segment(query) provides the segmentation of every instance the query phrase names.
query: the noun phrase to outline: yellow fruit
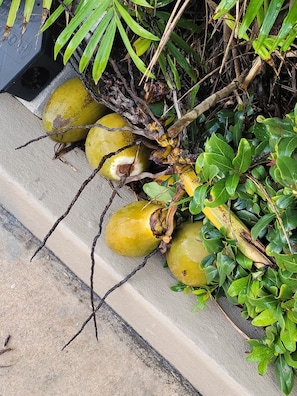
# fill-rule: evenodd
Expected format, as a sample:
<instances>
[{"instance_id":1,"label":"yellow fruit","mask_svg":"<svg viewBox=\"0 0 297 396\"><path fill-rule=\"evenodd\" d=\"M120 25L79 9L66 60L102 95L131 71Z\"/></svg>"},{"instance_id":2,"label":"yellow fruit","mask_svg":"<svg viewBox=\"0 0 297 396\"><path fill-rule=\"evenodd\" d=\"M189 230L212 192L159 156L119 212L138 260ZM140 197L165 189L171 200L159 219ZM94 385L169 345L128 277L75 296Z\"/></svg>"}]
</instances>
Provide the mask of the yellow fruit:
<instances>
[{"instance_id":1,"label":"yellow fruit","mask_svg":"<svg viewBox=\"0 0 297 396\"><path fill-rule=\"evenodd\" d=\"M68 127L87 125L95 123L98 118L103 116L107 112L107 108L94 100L84 86L82 82L79 78L74 78L65 82L53 91L43 111L42 120L44 130L49 133L57 131L64 131ZM88 129L84 128L75 128L59 134L50 135L51 139L58 142L74 142L82 140L87 136Z\"/></svg>"},{"instance_id":2,"label":"yellow fruit","mask_svg":"<svg viewBox=\"0 0 297 396\"><path fill-rule=\"evenodd\" d=\"M202 286L207 284L207 281L205 273L203 269L200 265L202 259L209 254L198 237L202 226L202 222L198 222L190 223L184 223L177 228L176 232L173 236L171 246L167 252L166 255L168 266L170 270L176 279L189 286Z\"/></svg>"},{"instance_id":3,"label":"yellow fruit","mask_svg":"<svg viewBox=\"0 0 297 396\"><path fill-rule=\"evenodd\" d=\"M127 130L119 131L109 131L105 128L96 126L91 129L88 134L85 145L85 150L88 161L92 168L96 169L104 156L113 152L134 142L134 136L131 131ZM149 152L147 148L141 145L134 145L128 148L106 160L99 172L103 176L111 180L119 181L122 176L134 176L140 174L149 167ZM123 117L116 113L111 113L98 120L97 123L109 128L122 128L130 125Z\"/></svg>"},{"instance_id":4,"label":"yellow fruit","mask_svg":"<svg viewBox=\"0 0 297 396\"><path fill-rule=\"evenodd\" d=\"M161 206L144 201L137 201L129 204L115 212L111 217L105 229L105 240L110 249L122 256L137 257L144 256L148 254L158 247L160 240L155 237L152 232L150 226L150 217L155 210L161 208Z\"/></svg>"}]
</instances>

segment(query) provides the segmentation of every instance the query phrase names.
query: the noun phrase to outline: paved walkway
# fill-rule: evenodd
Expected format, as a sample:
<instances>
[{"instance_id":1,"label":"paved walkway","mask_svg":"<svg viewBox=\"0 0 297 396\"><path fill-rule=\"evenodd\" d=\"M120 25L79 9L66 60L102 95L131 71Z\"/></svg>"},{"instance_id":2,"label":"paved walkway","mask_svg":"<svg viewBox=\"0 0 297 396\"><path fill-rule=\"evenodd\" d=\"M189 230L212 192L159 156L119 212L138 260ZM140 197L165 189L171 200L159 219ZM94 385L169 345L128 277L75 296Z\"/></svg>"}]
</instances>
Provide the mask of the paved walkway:
<instances>
[{"instance_id":1,"label":"paved walkway","mask_svg":"<svg viewBox=\"0 0 297 396\"><path fill-rule=\"evenodd\" d=\"M93 326L91 322L79 337L66 349L62 352L62 347L75 333L90 313L89 291L64 265L45 249L30 263L30 258L37 247L37 241L18 221L0 206L0 259L1 265L0 300L0 396L48 396L52 395L75 396L82 395L93 396L149 396L153 395L170 396L200 395L118 317L106 306L98 314L98 324L100 335L99 343L95 340Z\"/></svg>"}]
</instances>

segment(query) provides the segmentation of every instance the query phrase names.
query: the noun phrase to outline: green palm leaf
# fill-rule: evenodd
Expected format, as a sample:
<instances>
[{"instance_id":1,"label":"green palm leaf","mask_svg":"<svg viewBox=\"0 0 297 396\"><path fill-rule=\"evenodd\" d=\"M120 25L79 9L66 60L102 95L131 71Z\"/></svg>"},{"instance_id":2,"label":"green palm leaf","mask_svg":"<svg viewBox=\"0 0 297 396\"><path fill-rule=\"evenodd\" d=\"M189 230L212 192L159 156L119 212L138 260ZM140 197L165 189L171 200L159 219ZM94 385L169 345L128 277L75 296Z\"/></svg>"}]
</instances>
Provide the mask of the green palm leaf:
<instances>
[{"instance_id":1,"label":"green palm leaf","mask_svg":"<svg viewBox=\"0 0 297 396\"><path fill-rule=\"evenodd\" d=\"M61 5L59 5L54 11L51 15L46 21L43 25L41 29L41 32L43 32L56 22L56 21L61 15L65 10L63 6ZM64 4L66 7L70 5L73 1L74 0L64 0Z\"/></svg>"},{"instance_id":2,"label":"green palm leaf","mask_svg":"<svg viewBox=\"0 0 297 396\"><path fill-rule=\"evenodd\" d=\"M258 44L256 45L259 49L262 46L265 40L268 36L275 22L278 15L283 4L284 0L271 0L266 14L257 39L254 41Z\"/></svg>"},{"instance_id":3,"label":"green palm leaf","mask_svg":"<svg viewBox=\"0 0 297 396\"><path fill-rule=\"evenodd\" d=\"M134 4L145 7L149 8L153 8L154 7L150 5L147 1L143 0L131 0Z\"/></svg>"},{"instance_id":4,"label":"green palm leaf","mask_svg":"<svg viewBox=\"0 0 297 396\"><path fill-rule=\"evenodd\" d=\"M81 59L79 65L79 70L81 74L84 71L86 67L89 63L96 50L103 35L112 18L113 18L114 12L113 8L110 8L102 19L100 23L95 30L92 35L81 57Z\"/></svg>"},{"instance_id":5,"label":"green palm leaf","mask_svg":"<svg viewBox=\"0 0 297 396\"><path fill-rule=\"evenodd\" d=\"M177 62L184 70L195 83L197 81L197 77L192 67L189 63L181 53L177 47L170 41L167 44L168 49L171 54L176 60Z\"/></svg>"},{"instance_id":6,"label":"green palm leaf","mask_svg":"<svg viewBox=\"0 0 297 396\"><path fill-rule=\"evenodd\" d=\"M8 15L6 23L6 32L8 33L13 26L16 19L16 16L19 9L21 0L12 0Z\"/></svg>"},{"instance_id":7,"label":"green palm leaf","mask_svg":"<svg viewBox=\"0 0 297 396\"><path fill-rule=\"evenodd\" d=\"M120 5L120 3L116 0L114 0L114 4L122 17L125 21L126 23L133 32L139 36L147 39L152 40L158 41L160 39L159 38L144 28L133 19L124 7Z\"/></svg>"},{"instance_id":8,"label":"green palm leaf","mask_svg":"<svg viewBox=\"0 0 297 396\"><path fill-rule=\"evenodd\" d=\"M246 9L244 17L241 24L240 25L238 31L238 36L239 38L243 38L246 32L250 27L252 23L258 14L264 0L250 0Z\"/></svg>"},{"instance_id":9,"label":"green palm leaf","mask_svg":"<svg viewBox=\"0 0 297 396\"><path fill-rule=\"evenodd\" d=\"M277 39L275 44L276 48L283 40L283 44L281 46L281 50L286 51L288 50L290 46L293 42L296 37L297 33L296 27L297 21L297 1L294 1L289 11L284 20L280 30L278 34Z\"/></svg>"},{"instance_id":10,"label":"green palm leaf","mask_svg":"<svg viewBox=\"0 0 297 396\"><path fill-rule=\"evenodd\" d=\"M79 46L86 36L91 32L98 21L100 26L102 20L106 14L106 8L109 4L109 0L106 0L97 8L94 11L89 17L81 26L72 38L68 44L65 50L63 59L65 64L66 64L74 52Z\"/></svg>"},{"instance_id":11,"label":"green palm leaf","mask_svg":"<svg viewBox=\"0 0 297 396\"><path fill-rule=\"evenodd\" d=\"M222 0L217 7L215 13L214 18L215 20L220 18L233 8L238 1L239 0Z\"/></svg>"},{"instance_id":12,"label":"green palm leaf","mask_svg":"<svg viewBox=\"0 0 297 396\"><path fill-rule=\"evenodd\" d=\"M35 0L26 0L25 3L24 8L23 23L22 32L24 33L26 29L26 27L31 17L35 2Z\"/></svg>"},{"instance_id":13,"label":"green palm leaf","mask_svg":"<svg viewBox=\"0 0 297 396\"><path fill-rule=\"evenodd\" d=\"M54 47L54 54L56 58L58 54L72 36L77 28L83 23L87 21L90 17L93 12L96 8L99 8L102 13L110 6L111 0L105 0L98 6L98 2L94 0L90 0L86 5L79 10L71 20L69 24L65 28L58 37Z\"/></svg>"},{"instance_id":14,"label":"green palm leaf","mask_svg":"<svg viewBox=\"0 0 297 396\"><path fill-rule=\"evenodd\" d=\"M147 68L146 67L143 61L138 57L133 49L129 39L120 20L120 19L117 14L115 14L115 18L116 24L124 44L131 58L136 66L143 74L145 73ZM148 77L154 78L154 76L151 72Z\"/></svg>"},{"instance_id":15,"label":"green palm leaf","mask_svg":"<svg viewBox=\"0 0 297 396\"><path fill-rule=\"evenodd\" d=\"M259 33L252 43L255 51L262 59L267 60L270 58L272 52L279 48L282 51L287 51L294 41L297 36L297 28L296 24L297 20L297 1L295 0L291 2L291 6L287 14L277 22L281 25L279 32L276 36L271 36L271 31L280 15L284 0L271 0L268 4L262 0L250 0L247 4L245 12L242 21L237 21L238 25L238 37L247 40L246 32L252 25L255 19L260 27ZM217 19L226 15L235 5L239 3L239 0L222 0L217 7L215 12L214 19Z\"/></svg>"},{"instance_id":16,"label":"green palm leaf","mask_svg":"<svg viewBox=\"0 0 297 396\"><path fill-rule=\"evenodd\" d=\"M109 59L114 40L116 31L116 19L112 18L101 41L100 46L95 57L92 71L92 75L95 82L97 84L102 74L105 69Z\"/></svg>"}]
</instances>

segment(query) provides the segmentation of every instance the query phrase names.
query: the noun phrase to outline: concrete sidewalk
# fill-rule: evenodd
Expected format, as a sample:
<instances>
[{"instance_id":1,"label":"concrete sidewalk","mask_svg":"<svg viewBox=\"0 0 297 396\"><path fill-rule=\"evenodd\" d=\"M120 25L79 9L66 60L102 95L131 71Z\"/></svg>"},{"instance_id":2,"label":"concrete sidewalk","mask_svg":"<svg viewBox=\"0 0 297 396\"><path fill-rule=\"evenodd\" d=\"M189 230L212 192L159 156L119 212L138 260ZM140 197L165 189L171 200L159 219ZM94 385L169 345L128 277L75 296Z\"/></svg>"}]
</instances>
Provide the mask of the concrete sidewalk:
<instances>
[{"instance_id":1,"label":"concrete sidewalk","mask_svg":"<svg viewBox=\"0 0 297 396\"><path fill-rule=\"evenodd\" d=\"M90 313L89 289L67 269L61 262L45 249L30 263L30 258L38 245L38 241L10 214L0 205L0 253L1 271L0 294L1 298L0 311L0 396L78 395L115 396L169 395L173 396L200 395L193 387L113 312L108 306L104 306L98 314L99 342L95 340L93 323L88 324L81 335L67 348L62 353L61 348L73 336Z\"/></svg>"}]
</instances>

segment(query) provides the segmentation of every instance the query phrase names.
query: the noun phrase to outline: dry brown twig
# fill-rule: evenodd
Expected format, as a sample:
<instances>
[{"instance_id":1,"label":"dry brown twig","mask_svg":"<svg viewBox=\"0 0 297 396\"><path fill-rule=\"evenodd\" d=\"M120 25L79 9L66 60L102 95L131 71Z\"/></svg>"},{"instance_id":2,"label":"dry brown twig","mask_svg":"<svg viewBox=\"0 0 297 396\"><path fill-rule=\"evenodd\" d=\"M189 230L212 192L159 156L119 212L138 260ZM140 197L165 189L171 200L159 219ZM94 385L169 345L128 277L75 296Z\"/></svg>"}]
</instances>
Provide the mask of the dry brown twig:
<instances>
[{"instance_id":1,"label":"dry brown twig","mask_svg":"<svg viewBox=\"0 0 297 396\"><path fill-rule=\"evenodd\" d=\"M180 132L187 126L196 119L202 114L208 110L218 102L229 95L243 83L244 79L244 73L237 79L232 81L230 84L219 91L216 92L210 96L187 113L178 120L169 128L167 132L169 137L173 138L177 137Z\"/></svg>"},{"instance_id":2,"label":"dry brown twig","mask_svg":"<svg viewBox=\"0 0 297 396\"><path fill-rule=\"evenodd\" d=\"M190 1L191 0L185 0L179 10L178 9L178 8L182 2L182 0L178 0L175 5L170 17L167 23L157 49L148 66L141 80L140 79L140 84L142 83L144 79L148 80L149 77L148 77L157 61L160 55L168 41L170 37L170 36L174 29L180 18Z\"/></svg>"},{"instance_id":3,"label":"dry brown twig","mask_svg":"<svg viewBox=\"0 0 297 396\"><path fill-rule=\"evenodd\" d=\"M136 267L124 278L108 290L100 300L98 304L89 316L83 323L81 327L77 333L63 346L62 350L63 350L73 342L83 331L85 327L96 314L103 305L108 296L113 292L120 287L130 279L140 270L146 265L149 259L157 253L160 251L157 247L155 250L154 250L146 256L145 257L141 263Z\"/></svg>"},{"instance_id":4,"label":"dry brown twig","mask_svg":"<svg viewBox=\"0 0 297 396\"><path fill-rule=\"evenodd\" d=\"M31 262L41 249L45 246L47 241L61 222L63 221L70 212L72 208L84 190L87 186L96 176L98 172L102 167L106 160L112 156L117 154L126 149L131 147L134 144L130 144L116 151L104 156L99 163L96 169L94 169L90 176L86 179L84 181L81 185L79 189L64 213L57 219L49 231L46 235L41 243L37 249L36 249L31 258L30 260Z\"/></svg>"}]
</instances>

